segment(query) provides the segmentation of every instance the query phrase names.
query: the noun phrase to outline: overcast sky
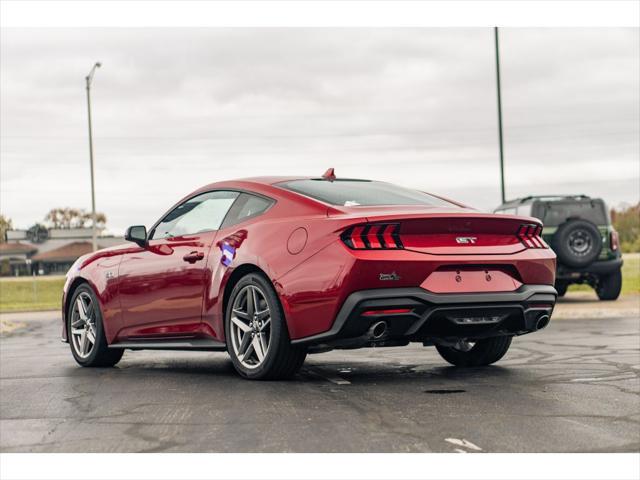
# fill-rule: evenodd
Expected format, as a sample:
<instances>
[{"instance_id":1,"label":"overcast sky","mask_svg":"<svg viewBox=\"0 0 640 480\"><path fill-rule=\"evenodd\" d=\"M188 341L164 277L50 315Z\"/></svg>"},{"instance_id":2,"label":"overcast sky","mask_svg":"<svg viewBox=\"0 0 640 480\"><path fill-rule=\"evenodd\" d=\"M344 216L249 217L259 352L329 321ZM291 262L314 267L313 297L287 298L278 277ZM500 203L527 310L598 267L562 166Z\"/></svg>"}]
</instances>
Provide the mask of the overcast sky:
<instances>
[{"instance_id":1,"label":"overcast sky","mask_svg":"<svg viewBox=\"0 0 640 480\"><path fill-rule=\"evenodd\" d=\"M129 224L150 224L178 198L208 182L257 175L319 175L334 166L338 176L386 180L455 198L483 210L495 207L500 201L493 32L488 28L410 29L59 29L3 29L1 35L1 178L0 211L22 229L42 220L49 208L65 206L91 209L84 77L96 59L104 64L95 76L92 93L95 144L97 209L107 214L109 230L120 234ZM507 197L547 193L584 193L605 198L612 205L640 201L640 29L501 29L501 51Z\"/></svg>"}]
</instances>

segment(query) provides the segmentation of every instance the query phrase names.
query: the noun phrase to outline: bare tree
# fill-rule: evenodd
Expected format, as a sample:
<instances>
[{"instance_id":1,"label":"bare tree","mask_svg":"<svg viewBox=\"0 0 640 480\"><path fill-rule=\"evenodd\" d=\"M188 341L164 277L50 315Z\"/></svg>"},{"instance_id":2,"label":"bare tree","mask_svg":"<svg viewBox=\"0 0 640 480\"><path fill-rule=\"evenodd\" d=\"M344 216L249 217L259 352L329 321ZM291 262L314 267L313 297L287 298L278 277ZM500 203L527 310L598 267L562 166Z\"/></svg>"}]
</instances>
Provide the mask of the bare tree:
<instances>
[{"instance_id":1,"label":"bare tree","mask_svg":"<svg viewBox=\"0 0 640 480\"><path fill-rule=\"evenodd\" d=\"M52 228L68 229L73 228L88 228L91 224L91 214L82 209L76 209L67 207L65 208L52 208L45 217L47 224ZM107 219L105 214L97 212L96 214L97 226L100 229L105 227Z\"/></svg>"},{"instance_id":2,"label":"bare tree","mask_svg":"<svg viewBox=\"0 0 640 480\"><path fill-rule=\"evenodd\" d=\"M12 221L10 218L4 216L4 215L0 214L0 243L4 243L6 240L6 234L7 230L11 230L13 228Z\"/></svg>"}]
</instances>

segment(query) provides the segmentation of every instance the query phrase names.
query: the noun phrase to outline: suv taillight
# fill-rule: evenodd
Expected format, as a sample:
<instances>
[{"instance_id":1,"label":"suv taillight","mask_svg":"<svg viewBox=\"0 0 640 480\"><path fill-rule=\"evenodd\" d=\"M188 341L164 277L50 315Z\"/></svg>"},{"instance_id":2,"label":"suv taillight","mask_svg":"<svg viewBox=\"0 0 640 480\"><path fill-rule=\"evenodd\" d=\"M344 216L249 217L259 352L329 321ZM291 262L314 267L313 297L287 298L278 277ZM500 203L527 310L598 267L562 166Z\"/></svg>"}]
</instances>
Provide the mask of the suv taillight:
<instances>
[{"instance_id":1,"label":"suv taillight","mask_svg":"<svg viewBox=\"0 0 640 480\"><path fill-rule=\"evenodd\" d=\"M618 250L620 246L619 241L619 236L618 232L614 229L612 229L610 233L610 247L612 251L616 251Z\"/></svg>"},{"instance_id":2,"label":"suv taillight","mask_svg":"<svg viewBox=\"0 0 640 480\"><path fill-rule=\"evenodd\" d=\"M367 250L384 249L402 249L404 248L400 239L399 232L400 224L367 224L350 227L341 235L342 241L351 249Z\"/></svg>"},{"instance_id":3,"label":"suv taillight","mask_svg":"<svg viewBox=\"0 0 640 480\"><path fill-rule=\"evenodd\" d=\"M522 243L528 248L535 249L545 248L549 248L548 246L541 237L542 229L541 225L531 224L522 224L517 232L517 236Z\"/></svg>"}]
</instances>

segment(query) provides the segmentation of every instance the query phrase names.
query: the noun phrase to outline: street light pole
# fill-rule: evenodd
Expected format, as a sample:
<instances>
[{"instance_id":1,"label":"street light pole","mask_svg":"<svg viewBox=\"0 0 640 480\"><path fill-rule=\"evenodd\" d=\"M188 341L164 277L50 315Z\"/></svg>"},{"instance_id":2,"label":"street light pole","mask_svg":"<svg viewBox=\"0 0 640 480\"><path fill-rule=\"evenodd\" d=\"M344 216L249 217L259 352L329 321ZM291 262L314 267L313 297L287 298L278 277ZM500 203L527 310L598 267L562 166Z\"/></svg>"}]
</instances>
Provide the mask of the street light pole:
<instances>
[{"instance_id":1,"label":"street light pole","mask_svg":"<svg viewBox=\"0 0 640 480\"><path fill-rule=\"evenodd\" d=\"M501 198L503 204L506 200L505 193L504 166L503 141L502 116L501 87L500 72L499 50L498 27L494 27L495 50L496 68L497 90L498 123L499 137L500 172L501 190Z\"/></svg>"},{"instance_id":2,"label":"street light pole","mask_svg":"<svg viewBox=\"0 0 640 480\"><path fill-rule=\"evenodd\" d=\"M97 251L97 231L96 222L95 194L94 171L93 142L92 135L91 105L90 98L90 88L94 73L96 69L101 67L101 62L96 62L91 69L89 73L85 78L86 82L86 93L87 97L88 119L89 142L90 164L91 188L92 218L92 251Z\"/></svg>"}]
</instances>

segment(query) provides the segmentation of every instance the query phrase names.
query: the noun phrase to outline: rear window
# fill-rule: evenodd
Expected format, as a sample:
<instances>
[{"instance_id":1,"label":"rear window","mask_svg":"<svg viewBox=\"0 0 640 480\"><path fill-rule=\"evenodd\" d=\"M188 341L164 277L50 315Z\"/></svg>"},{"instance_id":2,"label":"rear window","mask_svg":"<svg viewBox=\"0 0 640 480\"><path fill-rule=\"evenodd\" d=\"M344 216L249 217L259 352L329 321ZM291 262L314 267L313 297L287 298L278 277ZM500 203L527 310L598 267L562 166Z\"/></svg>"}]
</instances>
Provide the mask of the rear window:
<instances>
[{"instance_id":1,"label":"rear window","mask_svg":"<svg viewBox=\"0 0 640 480\"><path fill-rule=\"evenodd\" d=\"M603 204L599 202L584 201L586 202L552 202L544 204L543 213L543 221L546 226L559 226L571 218L578 218L590 221L595 224L603 226L608 224L606 211Z\"/></svg>"},{"instance_id":2,"label":"rear window","mask_svg":"<svg viewBox=\"0 0 640 480\"><path fill-rule=\"evenodd\" d=\"M453 206L454 204L428 194L414 190L408 189L384 182L356 180L337 180L333 181L309 179L283 182L276 185L332 205L347 206L403 205Z\"/></svg>"}]
</instances>

